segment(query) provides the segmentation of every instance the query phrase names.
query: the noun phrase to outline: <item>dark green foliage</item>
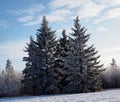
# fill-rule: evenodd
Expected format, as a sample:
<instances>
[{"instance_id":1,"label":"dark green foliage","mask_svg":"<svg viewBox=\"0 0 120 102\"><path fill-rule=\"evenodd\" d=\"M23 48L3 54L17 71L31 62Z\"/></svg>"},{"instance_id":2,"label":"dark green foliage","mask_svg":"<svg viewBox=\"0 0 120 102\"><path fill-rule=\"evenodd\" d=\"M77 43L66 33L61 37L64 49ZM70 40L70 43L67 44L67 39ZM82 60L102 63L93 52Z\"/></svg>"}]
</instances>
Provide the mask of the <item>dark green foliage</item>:
<instances>
[{"instance_id":1,"label":"dark green foliage","mask_svg":"<svg viewBox=\"0 0 120 102\"><path fill-rule=\"evenodd\" d=\"M99 76L103 69L101 69L102 65L99 65L100 61L98 61L98 60L100 56L96 56L97 52L93 46L93 45L89 47L88 48L87 43L90 37L90 35L85 33L87 30L79 24L79 18L77 17L74 21L74 28L72 28L73 33L71 33L71 37L68 38L64 29L62 33L62 38L61 38L57 41L56 42L55 31L52 31L48 24L48 22L44 16L43 19L41 26L37 31L37 38L35 42L31 37L30 40L30 44L27 44L26 52L28 52L28 57L24 57L24 61L26 61L26 67L23 72L23 79L22 81L23 85L22 89L24 94L36 95L45 94L52 94L67 93L71 93L86 92L100 90L101 88L101 81Z\"/></svg>"},{"instance_id":2,"label":"dark green foliage","mask_svg":"<svg viewBox=\"0 0 120 102\"><path fill-rule=\"evenodd\" d=\"M93 46L89 47L87 47L87 44L86 44L89 39L90 35L89 34L85 34L87 30L79 24L79 21L78 16L74 21L74 28L72 28L73 32L71 35L73 37L70 37L71 53L69 54L67 62L69 66L69 69L71 69L71 75L72 77L70 78L71 80L68 86L70 90L69 91L74 93L79 92L87 92L91 91L100 90L101 88L101 83L99 75L103 70L100 68L103 66L98 64L101 62L97 61L100 56L96 56L97 52Z\"/></svg>"},{"instance_id":3,"label":"dark green foliage","mask_svg":"<svg viewBox=\"0 0 120 102\"><path fill-rule=\"evenodd\" d=\"M43 94L49 94L53 93L57 91L57 89L54 85L53 83L54 83L58 80L54 78L55 76L54 70L55 71L54 65L55 59L54 55L56 47L57 41L54 39L56 39L55 35L55 31L52 31L50 27L48 26L48 22L44 16L43 19L41 26L37 31L37 40L35 41L34 42L31 38L30 45L28 43L28 46L27 51L29 55L28 57L24 57L24 61L27 61L25 70L23 72L24 77L23 81L22 81L24 85L22 86L24 87L23 90L25 93L26 94L38 95Z\"/></svg>"},{"instance_id":4,"label":"dark green foliage","mask_svg":"<svg viewBox=\"0 0 120 102\"><path fill-rule=\"evenodd\" d=\"M33 94L35 90L35 86L34 82L35 78L34 76L36 75L36 71L38 70L35 70L36 66L35 62L36 64L36 56L35 58L36 54L36 47L35 42L34 42L32 37L30 37L30 44L27 44L27 46L25 52L28 52L28 57L25 57L24 56L23 61L26 61L26 67L23 72L23 80L21 81L23 85L21 91L22 89L22 93L25 94Z\"/></svg>"},{"instance_id":5,"label":"dark green foliage","mask_svg":"<svg viewBox=\"0 0 120 102\"><path fill-rule=\"evenodd\" d=\"M60 93L67 93L67 88L66 87L68 83L68 81L69 81L71 80L67 80L67 78L70 74L68 70L68 68L65 63L66 63L66 59L67 61L66 57L67 57L70 50L69 49L69 39L68 41L67 36L65 30L63 30L62 34L62 38L60 38L59 42L56 48L57 49L55 55L56 59L54 68L55 67L56 67L57 75L57 76L59 80L57 84L58 89L59 87Z\"/></svg>"}]
</instances>

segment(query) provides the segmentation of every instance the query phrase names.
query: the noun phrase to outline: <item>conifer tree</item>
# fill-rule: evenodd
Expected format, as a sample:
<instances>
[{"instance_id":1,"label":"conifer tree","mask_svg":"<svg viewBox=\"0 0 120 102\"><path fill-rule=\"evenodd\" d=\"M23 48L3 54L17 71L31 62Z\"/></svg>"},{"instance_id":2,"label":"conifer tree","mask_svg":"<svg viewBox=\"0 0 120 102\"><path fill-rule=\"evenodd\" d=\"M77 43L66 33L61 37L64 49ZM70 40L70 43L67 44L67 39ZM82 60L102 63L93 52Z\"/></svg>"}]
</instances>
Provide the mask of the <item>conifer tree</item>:
<instances>
[{"instance_id":1,"label":"conifer tree","mask_svg":"<svg viewBox=\"0 0 120 102\"><path fill-rule=\"evenodd\" d=\"M66 87L68 83L69 79L68 81L67 78L69 75L68 67L67 67L65 63L66 61L66 57L68 56L69 50L69 40L67 38L66 32L64 29L62 33L62 39L61 37L57 46L55 55L56 59L55 63L56 71L57 76L59 81L58 81L57 85L58 89L59 87L60 93L66 93L67 87Z\"/></svg>"},{"instance_id":2,"label":"conifer tree","mask_svg":"<svg viewBox=\"0 0 120 102\"><path fill-rule=\"evenodd\" d=\"M47 94L56 93L58 90L54 83L56 83L57 79L56 78L56 74L53 72L55 71L54 64L55 60L54 53L55 55L56 45L57 43L55 35L55 31L52 31L48 24L48 20L47 22L46 17L43 17L43 20L41 26L37 31L37 39L34 44L33 47L34 49L35 47L34 51L30 49L30 47L28 51L29 55L26 61L27 61L25 70L23 71L23 75L28 77L25 77L24 77L23 81L26 91L28 86L31 90L33 95ZM32 84L30 83L31 85L28 85L29 83L26 85L25 81L30 80L26 78L29 77L31 81L32 79ZM33 53L34 52L34 55Z\"/></svg>"},{"instance_id":3,"label":"conifer tree","mask_svg":"<svg viewBox=\"0 0 120 102\"><path fill-rule=\"evenodd\" d=\"M107 89L110 88L116 88L120 87L120 70L118 65L117 64L115 59L113 57L111 64L110 62L110 66L107 66L106 71L105 71L101 74L102 80L102 84L103 88Z\"/></svg>"},{"instance_id":4,"label":"conifer tree","mask_svg":"<svg viewBox=\"0 0 120 102\"><path fill-rule=\"evenodd\" d=\"M103 64L101 66L100 61L101 60L97 60L101 57L96 55L98 52L98 50L97 52L93 45L91 46L86 48L85 50L87 62L87 75L86 79L87 77L86 84L86 91L85 89L86 93L88 91L93 91L100 90L102 88L101 77L100 77L102 72L106 70L102 68Z\"/></svg>"},{"instance_id":5,"label":"conifer tree","mask_svg":"<svg viewBox=\"0 0 120 102\"><path fill-rule=\"evenodd\" d=\"M115 59L113 57L112 62L110 65L110 67L111 79L110 77L111 81L111 87L116 88L117 88L119 83L119 78L118 80L119 76L119 70L117 69L119 69Z\"/></svg>"},{"instance_id":6,"label":"conifer tree","mask_svg":"<svg viewBox=\"0 0 120 102\"><path fill-rule=\"evenodd\" d=\"M5 90L6 86L5 88L6 85L5 85L4 72L3 74L1 68L0 70L0 97L1 97L5 96L5 92L6 94Z\"/></svg>"},{"instance_id":7,"label":"conifer tree","mask_svg":"<svg viewBox=\"0 0 120 102\"><path fill-rule=\"evenodd\" d=\"M11 61L8 59L6 62L6 69L5 67L6 71L9 70L13 71L13 69Z\"/></svg>"},{"instance_id":8,"label":"conifer tree","mask_svg":"<svg viewBox=\"0 0 120 102\"><path fill-rule=\"evenodd\" d=\"M21 82L22 84L21 90L22 94L33 94L35 91L35 85L34 81L35 79L35 75L37 70L35 70L36 66L35 62L36 64L36 55L35 57L36 53L36 46L35 42L32 37L31 35L30 39L30 43L28 44L27 42L27 46L25 52L28 52L28 57L24 57L23 60L24 61L26 61L26 67L23 72L23 78Z\"/></svg>"},{"instance_id":9,"label":"conifer tree","mask_svg":"<svg viewBox=\"0 0 120 102\"><path fill-rule=\"evenodd\" d=\"M74 21L74 28L72 28L73 33L72 31L71 36L73 37L69 37L70 41L70 49L71 51L68 57L66 58L68 59L67 62L69 66L69 70L71 71L71 76L70 78L71 80L68 86L68 89L71 89L67 91L75 93L78 92L85 92L99 90L101 87L99 76L100 74L103 70L100 68L103 66L98 64L101 62L97 61L100 56L96 56L97 52L93 46L89 47L87 45L87 41L89 40L90 36L89 34L86 34L87 29L86 31L85 27L81 27L81 25L79 23L79 18L77 17Z\"/></svg>"},{"instance_id":10,"label":"conifer tree","mask_svg":"<svg viewBox=\"0 0 120 102\"><path fill-rule=\"evenodd\" d=\"M37 42L36 40L37 47L37 51L36 53L38 58L36 58L37 63L36 63L38 70L39 68L38 75L39 73L39 78L37 79L37 83L39 86L37 91L39 91L36 93L41 94L41 93L46 94L57 93L58 89L54 83L56 83L57 79L56 77L55 70L56 70L54 66L55 61L55 57L54 55L56 51L56 47L57 43L55 35L55 31L52 31L50 26L49 28L48 22L46 18L47 17L43 17L43 20L41 26L37 31ZM42 69L44 73L45 74L40 74L41 72Z\"/></svg>"},{"instance_id":11,"label":"conifer tree","mask_svg":"<svg viewBox=\"0 0 120 102\"><path fill-rule=\"evenodd\" d=\"M4 91L6 92L4 93L5 95L10 97L11 96L15 96L19 94L19 89L20 85L19 87L20 83L18 82L20 82L18 78L16 76L15 70L13 69L11 61L8 59L6 65L5 71L3 75L4 75L3 78L4 76L5 87Z\"/></svg>"}]
</instances>

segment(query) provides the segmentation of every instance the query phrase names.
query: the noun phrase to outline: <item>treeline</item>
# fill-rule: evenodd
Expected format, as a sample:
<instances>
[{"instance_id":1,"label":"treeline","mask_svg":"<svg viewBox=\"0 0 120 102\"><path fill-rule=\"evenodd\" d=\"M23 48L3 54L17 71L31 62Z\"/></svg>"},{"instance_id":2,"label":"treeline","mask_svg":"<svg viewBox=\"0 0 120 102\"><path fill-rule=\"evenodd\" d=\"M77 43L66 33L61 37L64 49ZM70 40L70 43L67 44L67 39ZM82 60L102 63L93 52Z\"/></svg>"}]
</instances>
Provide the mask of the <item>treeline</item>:
<instances>
[{"instance_id":1,"label":"treeline","mask_svg":"<svg viewBox=\"0 0 120 102\"><path fill-rule=\"evenodd\" d=\"M49 25L49 23L46 18L44 16L41 25L37 31L36 35L36 39L34 40L32 36L30 37L30 41L25 48L25 52L29 55L22 60L26 62L26 66L22 73L22 74L15 72L15 71L12 66L10 60L7 60L7 62L5 70L0 72L0 97L7 97L23 95L36 95L61 94L65 94L91 92L99 91L103 88L113 88L120 87L120 81L119 83L120 73L119 68L116 63L114 59L112 61L109 68L104 68L99 59L100 57L101 56L97 55L98 52L94 46L95 45L88 46L88 44L87 43L90 37L90 34L86 34L87 29L86 28L81 26L79 20L79 18L74 19L74 27L70 29L73 31L68 35L67 35L65 30L64 29L61 33L61 38L57 39L56 38L56 31L52 30L52 29Z\"/></svg>"},{"instance_id":2,"label":"treeline","mask_svg":"<svg viewBox=\"0 0 120 102\"><path fill-rule=\"evenodd\" d=\"M105 70L101 75L102 79L102 85L104 89L115 88L120 88L120 66L118 66L115 60L116 59L112 59L112 63L109 64L111 65L106 68L106 72Z\"/></svg>"},{"instance_id":3,"label":"treeline","mask_svg":"<svg viewBox=\"0 0 120 102\"><path fill-rule=\"evenodd\" d=\"M6 65L5 70L0 70L0 97L6 97L19 96L20 94L20 89L21 85L20 81L22 77L22 75L14 70L12 66L12 64L10 60L7 60L7 61Z\"/></svg>"},{"instance_id":4,"label":"treeline","mask_svg":"<svg viewBox=\"0 0 120 102\"><path fill-rule=\"evenodd\" d=\"M5 70L0 70L0 97L9 97L18 96L25 95L21 93L21 89L22 85L21 82L22 78L22 74L18 72L15 71L10 60L7 60L7 61L6 65ZM102 88L105 89L116 88L120 88L120 66L118 66L115 60L116 59L112 59L112 61L108 67L105 68L107 69L103 72L102 72L100 76L101 76L102 82Z\"/></svg>"}]
</instances>

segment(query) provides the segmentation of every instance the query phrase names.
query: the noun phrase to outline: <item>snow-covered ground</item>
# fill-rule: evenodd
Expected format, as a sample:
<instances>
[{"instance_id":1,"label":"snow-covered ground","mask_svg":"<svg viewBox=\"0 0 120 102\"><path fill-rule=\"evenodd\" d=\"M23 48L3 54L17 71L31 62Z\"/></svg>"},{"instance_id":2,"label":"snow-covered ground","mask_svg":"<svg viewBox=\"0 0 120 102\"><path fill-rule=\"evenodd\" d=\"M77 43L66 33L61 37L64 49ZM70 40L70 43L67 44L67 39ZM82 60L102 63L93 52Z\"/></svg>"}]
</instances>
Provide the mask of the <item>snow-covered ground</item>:
<instances>
[{"instance_id":1,"label":"snow-covered ground","mask_svg":"<svg viewBox=\"0 0 120 102\"><path fill-rule=\"evenodd\" d=\"M0 102L120 102L120 89L115 89L113 90L108 90L100 92L90 93L78 94L62 95L45 96L38 96L24 97L14 98L10 98L0 99Z\"/></svg>"}]
</instances>

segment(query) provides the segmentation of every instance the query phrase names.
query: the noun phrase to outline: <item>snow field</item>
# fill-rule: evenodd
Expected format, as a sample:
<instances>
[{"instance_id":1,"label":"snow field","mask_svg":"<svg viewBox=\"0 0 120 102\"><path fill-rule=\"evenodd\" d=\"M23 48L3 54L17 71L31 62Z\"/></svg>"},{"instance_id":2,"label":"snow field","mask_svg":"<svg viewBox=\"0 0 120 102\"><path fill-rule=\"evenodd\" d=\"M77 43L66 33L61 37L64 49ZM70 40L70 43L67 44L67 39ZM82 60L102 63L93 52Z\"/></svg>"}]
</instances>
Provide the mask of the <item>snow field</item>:
<instances>
[{"instance_id":1,"label":"snow field","mask_svg":"<svg viewBox=\"0 0 120 102\"><path fill-rule=\"evenodd\" d=\"M112 90L108 90L100 92L90 93L77 94L63 95L58 95L42 96L34 96L26 97L10 98L6 98L0 99L0 102L120 102L120 89L116 89Z\"/></svg>"}]
</instances>

